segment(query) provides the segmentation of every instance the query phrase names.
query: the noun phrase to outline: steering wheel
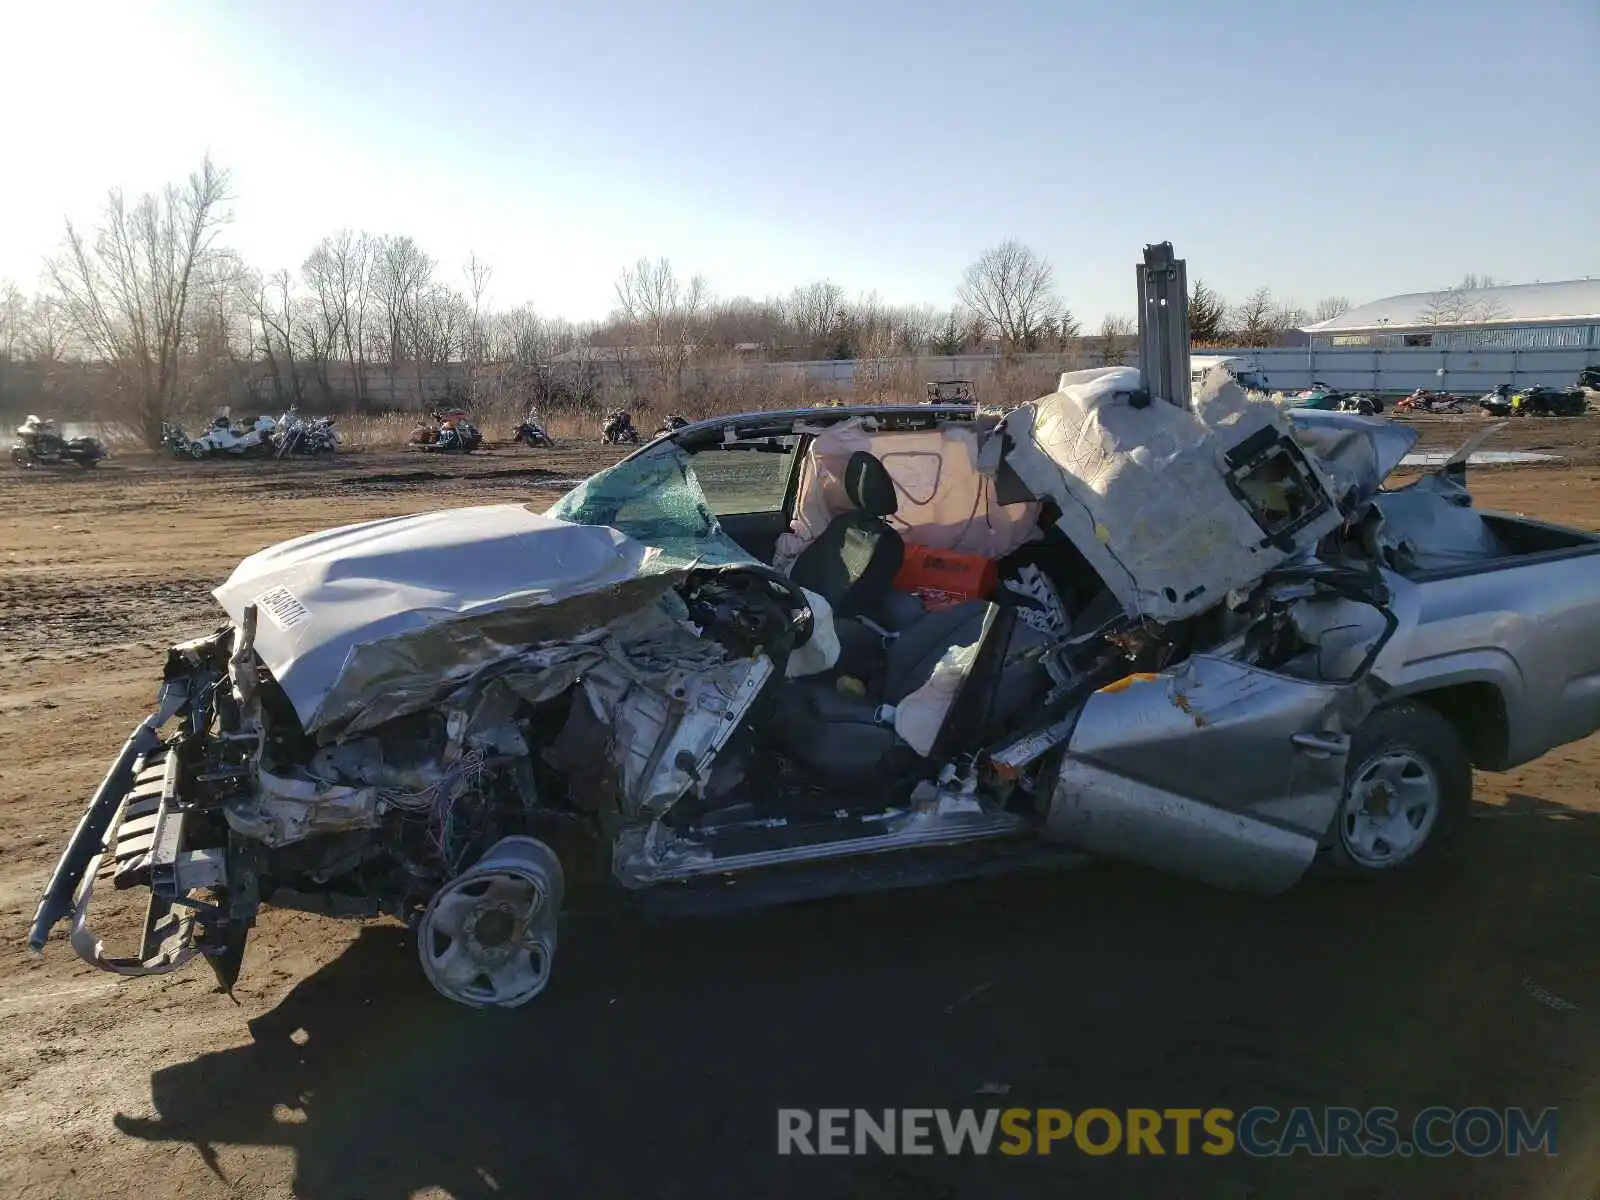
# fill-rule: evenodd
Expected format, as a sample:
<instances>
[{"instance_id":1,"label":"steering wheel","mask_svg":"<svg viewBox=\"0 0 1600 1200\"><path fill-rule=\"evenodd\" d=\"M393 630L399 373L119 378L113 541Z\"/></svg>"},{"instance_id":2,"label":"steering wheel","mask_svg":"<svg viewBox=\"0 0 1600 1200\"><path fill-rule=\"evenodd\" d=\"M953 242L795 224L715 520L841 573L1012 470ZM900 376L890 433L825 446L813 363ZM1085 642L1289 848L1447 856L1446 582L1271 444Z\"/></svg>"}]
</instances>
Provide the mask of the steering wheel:
<instances>
[{"instance_id":1,"label":"steering wheel","mask_svg":"<svg viewBox=\"0 0 1600 1200\"><path fill-rule=\"evenodd\" d=\"M758 563L732 563L695 569L690 576L691 581L703 577L727 584L736 583L739 576L747 577L779 600L790 614L794 637L793 649L797 649L810 642L815 630L815 615L803 591L786 576L771 567Z\"/></svg>"}]
</instances>

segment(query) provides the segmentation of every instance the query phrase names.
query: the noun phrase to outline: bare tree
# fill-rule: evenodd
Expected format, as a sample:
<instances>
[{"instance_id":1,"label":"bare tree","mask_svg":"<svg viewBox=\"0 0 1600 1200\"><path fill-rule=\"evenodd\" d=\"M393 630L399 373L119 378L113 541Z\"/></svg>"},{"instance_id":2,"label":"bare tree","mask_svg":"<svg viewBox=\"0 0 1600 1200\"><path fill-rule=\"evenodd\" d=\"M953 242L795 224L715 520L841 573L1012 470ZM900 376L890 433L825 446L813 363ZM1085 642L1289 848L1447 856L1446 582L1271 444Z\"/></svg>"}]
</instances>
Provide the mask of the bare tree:
<instances>
[{"instance_id":1,"label":"bare tree","mask_svg":"<svg viewBox=\"0 0 1600 1200\"><path fill-rule=\"evenodd\" d=\"M180 395L208 410L224 407L245 394L248 365L256 349L249 296L258 279L238 254L230 250L217 250L202 257L196 264L192 288L190 329L182 344L185 361Z\"/></svg>"},{"instance_id":2,"label":"bare tree","mask_svg":"<svg viewBox=\"0 0 1600 1200\"><path fill-rule=\"evenodd\" d=\"M1269 326L1275 340L1284 333L1302 328L1309 323L1311 319L1308 313L1295 302L1289 301L1278 304L1272 311L1269 317Z\"/></svg>"},{"instance_id":3,"label":"bare tree","mask_svg":"<svg viewBox=\"0 0 1600 1200\"><path fill-rule=\"evenodd\" d=\"M1054 288L1054 272L1050 262L1014 238L986 250L967 268L957 292L959 301L983 320L988 330L997 334L1007 354L1037 345L1060 308Z\"/></svg>"},{"instance_id":4,"label":"bare tree","mask_svg":"<svg viewBox=\"0 0 1600 1200\"><path fill-rule=\"evenodd\" d=\"M70 332L64 308L58 297L42 291L33 298L26 312L17 349L23 357L43 367L58 365L66 359L70 349Z\"/></svg>"},{"instance_id":5,"label":"bare tree","mask_svg":"<svg viewBox=\"0 0 1600 1200\"><path fill-rule=\"evenodd\" d=\"M464 342L464 357L467 365L469 394L473 402L477 402L484 385L483 377L487 346L487 333L484 323L484 300L494 269L473 252L463 265L463 273L467 282L467 298L470 303L470 319Z\"/></svg>"},{"instance_id":6,"label":"bare tree","mask_svg":"<svg viewBox=\"0 0 1600 1200\"><path fill-rule=\"evenodd\" d=\"M968 310L958 306L952 308L939 317L930 336L930 348L935 354L953 356L965 353L983 338L983 323Z\"/></svg>"},{"instance_id":7,"label":"bare tree","mask_svg":"<svg viewBox=\"0 0 1600 1200\"><path fill-rule=\"evenodd\" d=\"M1492 276L1481 274L1467 274L1459 284L1430 295L1420 323L1431 326L1452 326L1484 323L1504 318L1506 310L1494 297L1483 294L1486 289L1498 286Z\"/></svg>"},{"instance_id":8,"label":"bare tree","mask_svg":"<svg viewBox=\"0 0 1600 1200\"><path fill-rule=\"evenodd\" d=\"M292 277L287 270L281 270L267 278L255 277L247 293L247 301L257 329L257 345L265 359L272 379L275 398L280 405L297 404L304 398L296 356L298 352L304 356L318 382L324 402L332 402L332 389L327 370L328 348L331 342L319 320L321 309L316 299L308 297L305 304L300 303L294 293ZM301 329L302 321L309 328Z\"/></svg>"},{"instance_id":9,"label":"bare tree","mask_svg":"<svg viewBox=\"0 0 1600 1200\"><path fill-rule=\"evenodd\" d=\"M161 444L163 422L177 399L182 347L196 268L212 250L214 237L230 215L223 211L230 175L207 158L182 188L171 184L159 195L148 194L129 206L119 189L111 191L101 222L90 238L68 221L65 250L49 264L49 274L61 298L68 321L89 349L113 367L127 412L152 448Z\"/></svg>"},{"instance_id":10,"label":"bare tree","mask_svg":"<svg viewBox=\"0 0 1600 1200\"><path fill-rule=\"evenodd\" d=\"M1191 344L1204 346L1222 341L1225 333L1224 326L1227 310L1226 303L1220 295L1197 278L1192 288L1188 303L1188 310Z\"/></svg>"},{"instance_id":11,"label":"bare tree","mask_svg":"<svg viewBox=\"0 0 1600 1200\"><path fill-rule=\"evenodd\" d=\"M465 356L471 334L472 318L471 303L465 295L437 282L429 286L414 298L408 308L405 329L405 340L420 367L439 368Z\"/></svg>"},{"instance_id":12,"label":"bare tree","mask_svg":"<svg viewBox=\"0 0 1600 1200\"><path fill-rule=\"evenodd\" d=\"M1231 314L1232 332L1236 334L1241 345L1248 347L1268 347L1275 341L1277 330L1276 321L1279 310L1269 288L1262 287L1249 294Z\"/></svg>"},{"instance_id":13,"label":"bare tree","mask_svg":"<svg viewBox=\"0 0 1600 1200\"><path fill-rule=\"evenodd\" d=\"M27 298L12 281L0 281L0 363L14 361L22 356L21 351L29 322L29 303Z\"/></svg>"},{"instance_id":14,"label":"bare tree","mask_svg":"<svg viewBox=\"0 0 1600 1200\"><path fill-rule=\"evenodd\" d=\"M1322 322L1332 320L1350 310L1352 304L1346 297L1340 296L1326 297L1317 304L1315 311L1315 321Z\"/></svg>"},{"instance_id":15,"label":"bare tree","mask_svg":"<svg viewBox=\"0 0 1600 1200\"><path fill-rule=\"evenodd\" d=\"M402 364L408 360L413 363L419 404L423 397L424 367L416 347L408 338L427 324L419 311L437 263L408 236L382 236L373 242L370 288L379 322L391 399L395 393L395 382Z\"/></svg>"},{"instance_id":16,"label":"bare tree","mask_svg":"<svg viewBox=\"0 0 1600 1200\"><path fill-rule=\"evenodd\" d=\"M339 352L348 365L351 384L358 403L365 403L368 394L369 330L375 247L371 236L345 230L321 241L302 266L302 275L316 305L312 318L319 325L315 331L306 331L307 344L322 347L318 358L331 358Z\"/></svg>"},{"instance_id":17,"label":"bare tree","mask_svg":"<svg viewBox=\"0 0 1600 1200\"><path fill-rule=\"evenodd\" d=\"M663 386L669 390L669 400L676 401L682 394L684 369L698 344L709 291L706 281L699 274L682 283L667 258L652 261L642 258L632 267L624 270L614 285L620 306L627 320L647 339L646 351Z\"/></svg>"},{"instance_id":18,"label":"bare tree","mask_svg":"<svg viewBox=\"0 0 1600 1200\"><path fill-rule=\"evenodd\" d=\"M1062 309L1059 313L1047 326L1048 333L1057 351L1066 352L1081 333L1081 323L1070 310ZM1029 346L1030 350L1038 346Z\"/></svg>"},{"instance_id":19,"label":"bare tree","mask_svg":"<svg viewBox=\"0 0 1600 1200\"><path fill-rule=\"evenodd\" d=\"M837 332L845 306L844 290L830 281L824 280L797 287L790 295L785 304L786 317L808 357L826 357L829 346L837 341Z\"/></svg>"},{"instance_id":20,"label":"bare tree","mask_svg":"<svg viewBox=\"0 0 1600 1200\"><path fill-rule=\"evenodd\" d=\"M715 303L709 307L705 320L707 344L723 350L732 350L738 347L753 344L767 350L780 348L788 332L782 302L774 299L758 300L741 296Z\"/></svg>"},{"instance_id":21,"label":"bare tree","mask_svg":"<svg viewBox=\"0 0 1600 1200\"><path fill-rule=\"evenodd\" d=\"M1136 340L1136 325L1130 318L1108 314L1102 321L1096 341L1096 353L1102 366L1114 366L1123 365Z\"/></svg>"},{"instance_id":22,"label":"bare tree","mask_svg":"<svg viewBox=\"0 0 1600 1200\"><path fill-rule=\"evenodd\" d=\"M938 318L930 305L896 309L891 317L894 330L894 340L897 353L913 357L922 355L928 348Z\"/></svg>"}]
</instances>

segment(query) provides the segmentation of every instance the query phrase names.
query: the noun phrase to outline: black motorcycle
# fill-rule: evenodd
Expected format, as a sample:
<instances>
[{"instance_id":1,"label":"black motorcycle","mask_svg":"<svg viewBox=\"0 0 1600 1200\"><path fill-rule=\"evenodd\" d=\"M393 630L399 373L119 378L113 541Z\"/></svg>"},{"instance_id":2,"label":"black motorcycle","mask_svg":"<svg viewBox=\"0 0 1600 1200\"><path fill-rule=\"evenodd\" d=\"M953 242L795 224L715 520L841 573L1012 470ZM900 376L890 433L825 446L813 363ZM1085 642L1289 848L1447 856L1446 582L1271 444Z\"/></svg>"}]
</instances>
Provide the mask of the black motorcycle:
<instances>
[{"instance_id":1,"label":"black motorcycle","mask_svg":"<svg viewBox=\"0 0 1600 1200\"><path fill-rule=\"evenodd\" d=\"M686 427L690 424L689 420L681 414L671 413L666 416L655 432L654 436L659 437L670 434Z\"/></svg>"},{"instance_id":2,"label":"black motorcycle","mask_svg":"<svg viewBox=\"0 0 1600 1200\"><path fill-rule=\"evenodd\" d=\"M11 450L11 459L18 468L23 469L71 464L84 469L94 468L109 455L105 447L97 438L87 436L65 439L54 433L42 432L23 433L19 431Z\"/></svg>"},{"instance_id":3,"label":"black motorcycle","mask_svg":"<svg viewBox=\"0 0 1600 1200\"><path fill-rule=\"evenodd\" d=\"M1511 412L1523 416L1578 416L1587 412L1587 395L1579 388L1559 390L1536 384L1511 398Z\"/></svg>"},{"instance_id":4,"label":"black motorcycle","mask_svg":"<svg viewBox=\"0 0 1600 1200\"><path fill-rule=\"evenodd\" d=\"M530 418L524 420L516 426L512 439L514 443L524 444L532 448L554 448L555 442L541 424Z\"/></svg>"},{"instance_id":5,"label":"black motorcycle","mask_svg":"<svg viewBox=\"0 0 1600 1200\"><path fill-rule=\"evenodd\" d=\"M1490 392L1483 395L1478 402L1478 406L1490 416L1501 417L1512 415L1511 386L1502 383Z\"/></svg>"},{"instance_id":6,"label":"black motorcycle","mask_svg":"<svg viewBox=\"0 0 1600 1200\"><path fill-rule=\"evenodd\" d=\"M609 415L602 426L602 444L638 444L640 438L637 428L633 425L630 414L618 411Z\"/></svg>"}]
</instances>

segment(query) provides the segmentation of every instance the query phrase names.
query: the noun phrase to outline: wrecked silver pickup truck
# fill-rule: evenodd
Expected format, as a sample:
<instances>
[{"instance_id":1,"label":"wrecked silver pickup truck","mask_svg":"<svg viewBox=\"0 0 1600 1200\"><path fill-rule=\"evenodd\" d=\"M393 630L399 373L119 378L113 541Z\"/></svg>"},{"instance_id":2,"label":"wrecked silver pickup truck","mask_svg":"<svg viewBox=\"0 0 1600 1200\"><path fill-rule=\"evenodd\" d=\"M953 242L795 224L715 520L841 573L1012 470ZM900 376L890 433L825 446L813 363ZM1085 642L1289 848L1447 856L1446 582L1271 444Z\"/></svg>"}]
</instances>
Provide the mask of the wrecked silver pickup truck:
<instances>
[{"instance_id":1,"label":"wrecked silver pickup truck","mask_svg":"<svg viewBox=\"0 0 1600 1200\"><path fill-rule=\"evenodd\" d=\"M1057 391L1003 415L959 405L818 409L714 418L660 437L541 513L514 503L374 521L303 537L250 556L215 593L229 623L169 652L156 712L136 728L93 798L46 888L30 938L36 950L69 917L73 949L93 965L128 975L165 972L201 955L230 989L260 905L404 918L414 926L423 970L442 995L473 1006L519 1006L548 983L564 892L584 874L688 907L925 882L1086 854L1138 862L1225 887L1280 892L1314 866L1378 878L1435 855L1465 819L1473 767L1508 768L1600 727L1600 539L1470 506L1463 456L1408 487L1381 490L1417 435L1379 418L1279 410L1219 376L1184 407L1152 396L1135 368L1065 374ZM96 882L150 893L130 954L110 955L88 920ZM943 594L907 563L985 564Z\"/></svg>"}]
</instances>

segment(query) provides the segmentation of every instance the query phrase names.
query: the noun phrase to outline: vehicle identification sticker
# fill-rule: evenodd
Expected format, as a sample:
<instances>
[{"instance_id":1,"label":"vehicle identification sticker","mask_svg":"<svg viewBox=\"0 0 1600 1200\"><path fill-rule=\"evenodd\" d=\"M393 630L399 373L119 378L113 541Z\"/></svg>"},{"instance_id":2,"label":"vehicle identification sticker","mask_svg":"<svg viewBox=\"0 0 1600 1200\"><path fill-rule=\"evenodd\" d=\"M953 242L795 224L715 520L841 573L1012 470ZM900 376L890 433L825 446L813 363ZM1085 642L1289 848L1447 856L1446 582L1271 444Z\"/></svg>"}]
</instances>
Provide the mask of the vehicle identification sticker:
<instances>
[{"instance_id":1,"label":"vehicle identification sticker","mask_svg":"<svg viewBox=\"0 0 1600 1200\"><path fill-rule=\"evenodd\" d=\"M279 585L256 597L255 602L259 610L265 613L279 628L287 631L309 619L310 611L285 586Z\"/></svg>"}]
</instances>

